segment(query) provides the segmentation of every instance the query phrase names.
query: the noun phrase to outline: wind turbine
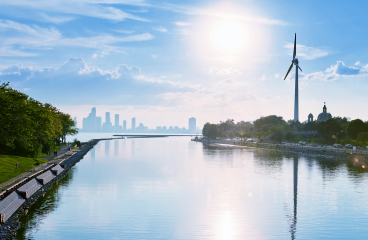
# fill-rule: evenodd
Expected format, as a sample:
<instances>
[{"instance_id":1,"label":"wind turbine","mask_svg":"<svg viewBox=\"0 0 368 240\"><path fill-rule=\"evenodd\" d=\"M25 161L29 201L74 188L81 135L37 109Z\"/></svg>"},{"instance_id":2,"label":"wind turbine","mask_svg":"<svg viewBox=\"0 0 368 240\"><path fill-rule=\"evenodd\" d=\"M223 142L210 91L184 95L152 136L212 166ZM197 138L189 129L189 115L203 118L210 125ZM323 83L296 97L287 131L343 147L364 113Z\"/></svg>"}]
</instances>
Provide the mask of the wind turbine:
<instances>
[{"instance_id":1,"label":"wind turbine","mask_svg":"<svg viewBox=\"0 0 368 240\"><path fill-rule=\"evenodd\" d=\"M285 80L291 70L294 64L295 65L296 65L295 85L295 93L294 112L294 122L300 121L299 120L299 111L298 92L298 70L299 68L301 72L302 70L297 63L299 63L297 58L295 57L296 55L296 34L295 32L294 49L293 54L293 58L292 62L284 79Z\"/></svg>"}]
</instances>

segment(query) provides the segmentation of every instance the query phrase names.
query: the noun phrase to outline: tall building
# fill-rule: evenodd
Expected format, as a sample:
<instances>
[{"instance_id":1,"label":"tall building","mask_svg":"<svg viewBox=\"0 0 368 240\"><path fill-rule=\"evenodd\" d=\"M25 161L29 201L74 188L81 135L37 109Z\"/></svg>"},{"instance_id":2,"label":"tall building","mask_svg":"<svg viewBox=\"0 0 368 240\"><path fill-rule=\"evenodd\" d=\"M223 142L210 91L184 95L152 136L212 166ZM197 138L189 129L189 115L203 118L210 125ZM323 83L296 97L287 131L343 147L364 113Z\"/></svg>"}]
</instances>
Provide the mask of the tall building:
<instances>
[{"instance_id":1,"label":"tall building","mask_svg":"<svg viewBox=\"0 0 368 240\"><path fill-rule=\"evenodd\" d=\"M132 119L132 130L135 131L136 127L136 119L134 116Z\"/></svg>"},{"instance_id":2,"label":"tall building","mask_svg":"<svg viewBox=\"0 0 368 240\"><path fill-rule=\"evenodd\" d=\"M122 130L122 126L119 125L119 114L115 114L115 124L113 128L114 128L114 132L121 132Z\"/></svg>"},{"instance_id":3,"label":"tall building","mask_svg":"<svg viewBox=\"0 0 368 240\"><path fill-rule=\"evenodd\" d=\"M196 118L192 117L190 118L189 119L189 133L196 133Z\"/></svg>"},{"instance_id":4,"label":"tall building","mask_svg":"<svg viewBox=\"0 0 368 240\"><path fill-rule=\"evenodd\" d=\"M102 131L105 132L111 132L113 131L112 124L110 118L110 112L106 112L106 118L104 124L103 122Z\"/></svg>"},{"instance_id":5,"label":"tall building","mask_svg":"<svg viewBox=\"0 0 368 240\"><path fill-rule=\"evenodd\" d=\"M96 107L94 107L91 112L87 118L83 118L83 126L82 130L86 132L100 132L101 130L101 117L97 117L96 114Z\"/></svg>"},{"instance_id":6,"label":"tall building","mask_svg":"<svg viewBox=\"0 0 368 240\"><path fill-rule=\"evenodd\" d=\"M77 128L77 118L75 116L73 120L74 122L74 128Z\"/></svg>"},{"instance_id":7,"label":"tall building","mask_svg":"<svg viewBox=\"0 0 368 240\"><path fill-rule=\"evenodd\" d=\"M123 120L123 131L126 131L126 120Z\"/></svg>"}]
</instances>

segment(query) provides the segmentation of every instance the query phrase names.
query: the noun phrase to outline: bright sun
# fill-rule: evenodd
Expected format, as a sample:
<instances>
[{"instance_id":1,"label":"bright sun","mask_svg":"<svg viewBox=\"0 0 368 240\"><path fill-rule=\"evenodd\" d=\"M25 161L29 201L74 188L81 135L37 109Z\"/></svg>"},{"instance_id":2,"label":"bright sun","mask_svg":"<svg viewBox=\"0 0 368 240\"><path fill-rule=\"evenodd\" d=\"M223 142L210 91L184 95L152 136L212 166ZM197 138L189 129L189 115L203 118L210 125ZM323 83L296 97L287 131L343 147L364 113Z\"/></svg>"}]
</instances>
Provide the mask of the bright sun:
<instances>
[{"instance_id":1,"label":"bright sun","mask_svg":"<svg viewBox=\"0 0 368 240\"><path fill-rule=\"evenodd\" d=\"M214 30L214 34L213 35L215 44L222 50L229 51L233 51L239 48L243 44L244 40L244 31L241 25L235 22L223 22L218 25Z\"/></svg>"}]
</instances>

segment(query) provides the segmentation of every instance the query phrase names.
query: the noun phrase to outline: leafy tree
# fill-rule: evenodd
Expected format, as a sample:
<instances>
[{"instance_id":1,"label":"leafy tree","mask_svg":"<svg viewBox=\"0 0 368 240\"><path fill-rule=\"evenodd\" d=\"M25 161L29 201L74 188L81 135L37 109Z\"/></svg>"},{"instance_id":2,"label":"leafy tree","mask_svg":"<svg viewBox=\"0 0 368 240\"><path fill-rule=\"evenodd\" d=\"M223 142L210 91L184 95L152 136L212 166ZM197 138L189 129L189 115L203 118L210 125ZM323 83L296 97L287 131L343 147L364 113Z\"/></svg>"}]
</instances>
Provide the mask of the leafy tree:
<instances>
[{"instance_id":1,"label":"leafy tree","mask_svg":"<svg viewBox=\"0 0 368 240\"><path fill-rule=\"evenodd\" d=\"M317 127L317 124L314 120L313 122L310 122L306 123L304 129L307 131L315 131Z\"/></svg>"},{"instance_id":2,"label":"leafy tree","mask_svg":"<svg viewBox=\"0 0 368 240\"><path fill-rule=\"evenodd\" d=\"M287 131L285 134L285 139L289 141L293 140L292 139L292 132L291 131Z\"/></svg>"},{"instance_id":3,"label":"leafy tree","mask_svg":"<svg viewBox=\"0 0 368 240\"><path fill-rule=\"evenodd\" d=\"M326 123L323 128L323 133L326 137L326 139L332 139L332 136L337 134L342 131L342 126L333 118L332 118L328 120L327 119Z\"/></svg>"},{"instance_id":4,"label":"leafy tree","mask_svg":"<svg viewBox=\"0 0 368 240\"><path fill-rule=\"evenodd\" d=\"M365 145L366 147L366 141L368 141L368 132L362 132L360 133L359 133L357 137L357 141L359 145L364 147Z\"/></svg>"},{"instance_id":5,"label":"leafy tree","mask_svg":"<svg viewBox=\"0 0 368 240\"><path fill-rule=\"evenodd\" d=\"M208 130L211 124L208 122L204 125L204 126L202 130L202 132L203 136L208 137Z\"/></svg>"},{"instance_id":6,"label":"leafy tree","mask_svg":"<svg viewBox=\"0 0 368 240\"><path fill-rule=\"evenodd\" d=\"M347 131L349 135L352 139L356 139L359 133L364 132L368 132L368 128L366 124L361 120L360 119L356 119L352 121L351 121L348 126Z\"/></svg>"},{"instance_id":7,"label":"leafy tree","mask_svg":"<svg viewBox=\"0 0 368 240\"><path fill-rule=\"evenodd\" d=\"M279 125L283 125L286 123L283 119L282 117L279 117L275 115L269 115L271 116L261 117L261 118L254 121L254 126L257 131L268 131L268 128L274 125L276 126Z\"/></svg>"},{"instance_id":8,"label":"leafy tree","mask_svg":"<svg viewBox=\"0 0 368 240\"><path fill-rule=\"evenodd\" d=\"M210 124L209 129L208 127L207 134L208 138L217 138L215 137L219 136L219 130L217 125L215 124Z\"/></svg>"},{"instance_id":9,"label":"leafy tree","mask_svg":"<svg viewBox=\"0 0 368 240\"><path fill-rule=\"evenodd\" d=\"M61 112L59 116L62 124L62 129L61 133L62 133L60 136L62 143L66 143L66 135L74 135L78 133L78 131L74 128L75 122L74 122L69 114L62 113Z\"/></svg>"},{"instance_id":10,"label":"leafy tree","mask_svg":"<svg viewBox=\"0 0 368 240\"><path fill-rule=\"evenodd\" d=\"M62 119L58 116L61 114L56 108L49 104L43 104L31 98L27 95L11 88L8 83L2 83L0 86L0 136L0 153L35 157L39 155L41 151L47 152L50 148L54 147L54 142L62 133Z\"/></svg>"}]
</instances>

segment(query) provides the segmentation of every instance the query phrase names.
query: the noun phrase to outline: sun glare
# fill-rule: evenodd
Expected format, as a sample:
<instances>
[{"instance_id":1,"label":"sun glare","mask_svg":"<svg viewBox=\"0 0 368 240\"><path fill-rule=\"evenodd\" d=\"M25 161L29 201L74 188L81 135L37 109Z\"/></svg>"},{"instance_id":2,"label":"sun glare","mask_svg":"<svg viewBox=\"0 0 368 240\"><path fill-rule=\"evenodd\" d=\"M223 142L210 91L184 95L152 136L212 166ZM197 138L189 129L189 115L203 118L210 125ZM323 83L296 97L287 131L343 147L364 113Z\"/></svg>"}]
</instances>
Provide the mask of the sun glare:
<instances>
[{"instance_id":1,"label":"sun glare","mask_svg":"<svg viewBox=\"0 0 368 240\"><path fill-rule=\"evenodd\" d=\"M228 51L232 51L236 50L240 47L241 47L244 42L244 31L241 25L235 22L223 22L218 25L214 30L213 39L217 47L221 49L222 50Z\"/></svg>"}]
</instances>

